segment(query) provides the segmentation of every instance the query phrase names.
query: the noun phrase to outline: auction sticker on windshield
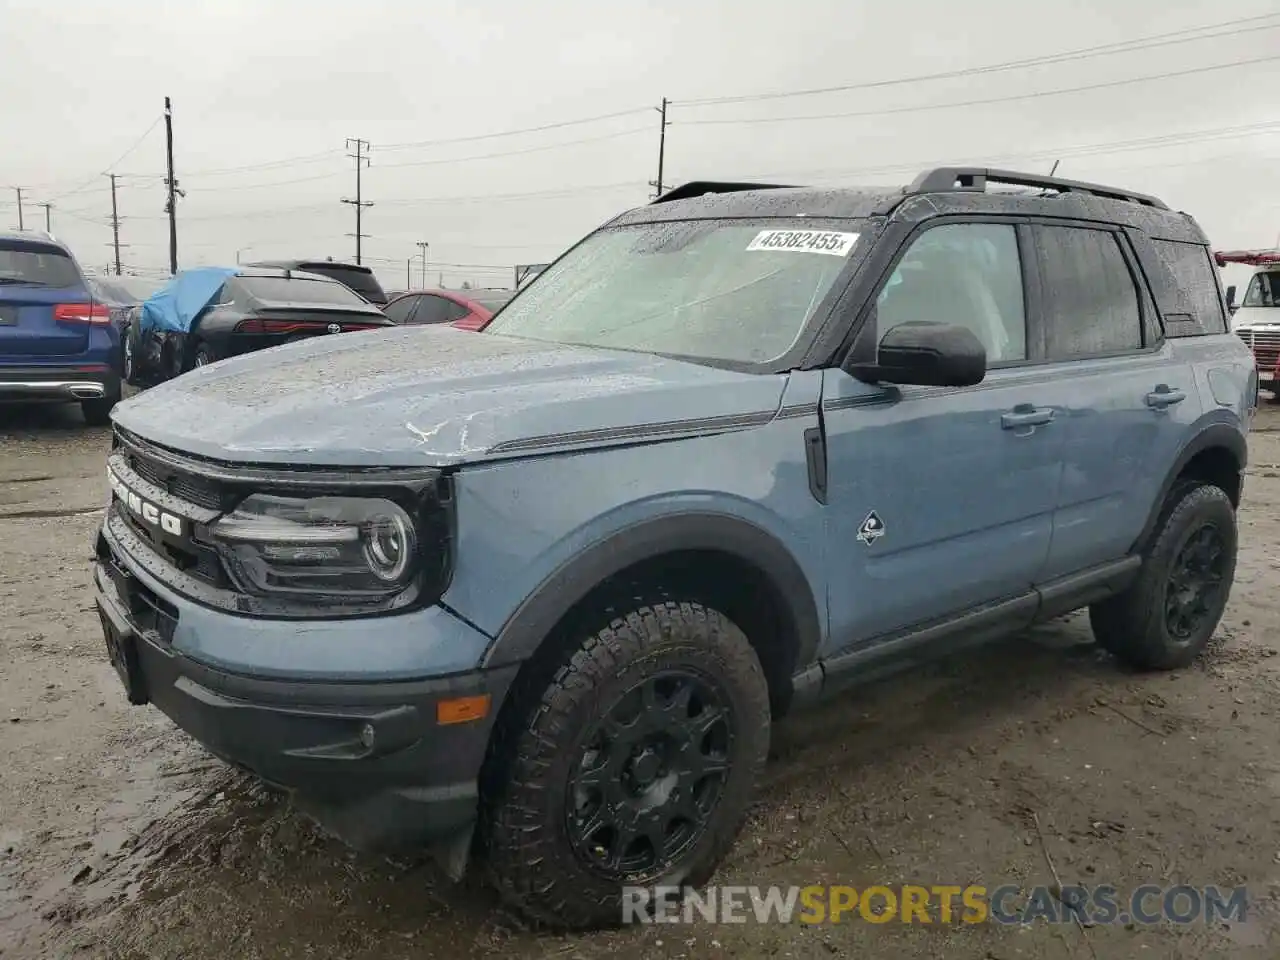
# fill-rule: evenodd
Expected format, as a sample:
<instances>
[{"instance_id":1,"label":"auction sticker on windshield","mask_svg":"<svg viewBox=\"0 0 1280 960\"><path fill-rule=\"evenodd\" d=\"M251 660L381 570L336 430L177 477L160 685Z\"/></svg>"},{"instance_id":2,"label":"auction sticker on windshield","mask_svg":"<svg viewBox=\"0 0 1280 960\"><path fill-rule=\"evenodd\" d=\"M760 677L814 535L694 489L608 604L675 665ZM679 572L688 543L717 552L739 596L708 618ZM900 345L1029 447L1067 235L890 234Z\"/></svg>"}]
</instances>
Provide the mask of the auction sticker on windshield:
<instances>
[{"instance_id":1,"label":"auction sticker on windshield","mask_svg":"<svg viewBox=\"0 0 1280 960\"><path fill-rule=\"evenodd\" d=\"M747 247L747 251L789 251L827 254L837 256L846 256L852 249L860 234L833 231L811 230L762 230Z\"/></svg>"}]
</instances>

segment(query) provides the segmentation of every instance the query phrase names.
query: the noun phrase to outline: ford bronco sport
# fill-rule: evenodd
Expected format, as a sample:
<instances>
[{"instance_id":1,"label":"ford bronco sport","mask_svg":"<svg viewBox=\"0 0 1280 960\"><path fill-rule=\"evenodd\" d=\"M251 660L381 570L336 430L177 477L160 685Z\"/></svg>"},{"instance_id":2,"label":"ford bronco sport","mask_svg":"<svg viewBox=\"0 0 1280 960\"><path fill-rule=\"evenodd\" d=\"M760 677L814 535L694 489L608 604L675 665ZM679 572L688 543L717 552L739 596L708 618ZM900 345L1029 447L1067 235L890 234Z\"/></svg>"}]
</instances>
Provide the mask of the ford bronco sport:
<instances>
[{"instance_id":1,"label":"ford bronco sport","mask_svg":"<svg viewBox=\"0 0 1280 960\"><path fill-rule=\"evenodd\" d=\"M212 364L117 406L109 467L112 501L97 541L96 596L109 652L133 704L153 703L216 754L286 788L335 832L362 847L433 842L456 874L474 860L526 916L559 926L616 923L623 884L700 885L734 842L766 760L772 718L895 666L1087 607L1097 641L1124 663L1157 670L1187 665L1204 647L1226 605L1237 556L1236 514L1258 384L1248 348L1231 334L1205 238L1193 220L1153 198L1095 185L983 169L930 170L905 189L872 191L694 183L617 217L559 258L478 334L431 326L315 340Z\"/></svg>"}]
</instances>

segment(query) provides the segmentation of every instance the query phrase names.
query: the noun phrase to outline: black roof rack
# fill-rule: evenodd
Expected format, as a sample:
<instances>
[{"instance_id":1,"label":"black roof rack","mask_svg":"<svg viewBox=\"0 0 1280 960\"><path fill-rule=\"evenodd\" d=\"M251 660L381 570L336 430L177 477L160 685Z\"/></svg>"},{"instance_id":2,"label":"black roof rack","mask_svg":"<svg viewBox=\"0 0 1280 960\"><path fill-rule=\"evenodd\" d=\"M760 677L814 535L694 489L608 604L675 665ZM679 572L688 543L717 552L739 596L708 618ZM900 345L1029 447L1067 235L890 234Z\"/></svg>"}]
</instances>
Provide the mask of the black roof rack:
<instances>
[{"instance_id":1,"label":"black roof rack","mask_svg":"<svg viewBox=\"0 0 1280 960\"><path fill-rule=\"evenodd\" d=\"M1117 188L1047 176L994 169L969 167L942 167L927 171L916 178L906 190L907 195L939 192L968 191L985 192L987 183L1040 188L1065 193L1082 193L1104 198L1132 202L1162 210L1169 209L1164 202L1154 197Z\"/></svg>"},{"instance_id":2,"label":"black roof rack","mask_svg":"<svg viewBox=\"0 0 1280 960\"><path fill-rule=\"evenodd\" d=\"M740 182L694 181L673 188L651 202L657 204L696 197L708 194L717 194L772 189L789 189L795 185Z\"/></svg>"}]
</instances>

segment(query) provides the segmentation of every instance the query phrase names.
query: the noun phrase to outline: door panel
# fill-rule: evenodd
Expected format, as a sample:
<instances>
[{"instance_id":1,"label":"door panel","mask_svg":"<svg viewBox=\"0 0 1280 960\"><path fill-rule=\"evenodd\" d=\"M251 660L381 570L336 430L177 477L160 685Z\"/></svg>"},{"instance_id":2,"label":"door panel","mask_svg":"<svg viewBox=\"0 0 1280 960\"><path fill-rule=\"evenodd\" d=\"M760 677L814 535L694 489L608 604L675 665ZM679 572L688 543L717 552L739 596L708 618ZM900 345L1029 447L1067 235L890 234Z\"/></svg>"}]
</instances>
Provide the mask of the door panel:
<instances>
[{"instance_id":1,"label":"door panel","mask_svg":"<svg viewBox=\"0 0 1280 960\"><path fill-rule=\"evenodd\" d=\"M1047 423L1002 423L1005 417L1031 411L1035 421L1046 408L1026 370L993 370L982 385L961 389L903 387L899 394L864 385L838 369L825 371L823 410L828 440L828 534L831 565L829 654L861 645L881 636L1029 590L1044 564L1049 549L1053 511L1061 469L1062 417L1052 408ZM858 538L872 512L881 523L880 536Z\"/></svg>"},{"instance_id":2,"label":"door panel","mask_svg":"<svg viewBox=\"0 0 1280 960\"><path fill-rule=\"evenodd\" d=\"M1202 410L1191 365L1177 360L1169 343L1156 353L1133 357L1055 364L1055 388L1068 408L1063 451L1064 464L1049 559L1043 574L1045 580L1066 575L1125 555L1141 531L1169 467L1175 462L1179 447Z\"/></svg>"}]
</instances>

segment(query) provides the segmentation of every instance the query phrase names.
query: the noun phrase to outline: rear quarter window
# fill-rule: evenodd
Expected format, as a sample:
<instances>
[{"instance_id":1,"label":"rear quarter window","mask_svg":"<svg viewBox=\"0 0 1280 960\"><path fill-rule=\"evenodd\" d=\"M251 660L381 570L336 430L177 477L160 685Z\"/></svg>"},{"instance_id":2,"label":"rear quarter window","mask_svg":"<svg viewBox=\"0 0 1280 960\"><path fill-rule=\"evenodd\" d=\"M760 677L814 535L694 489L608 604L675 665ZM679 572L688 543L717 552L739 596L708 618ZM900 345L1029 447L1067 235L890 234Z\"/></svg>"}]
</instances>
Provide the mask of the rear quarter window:
<instances>
[{"instance_id":1,"label":"rear quarter window","mask_svg":"<svg viewBox=\"0 0 1280 960\"><path fill-rule=\"evenodd\" d=\"M31 284L52 287L66 287L79 286L84 282L74 261L64 252L56 247L18 242L0 243L0 285L16 284Z\"/></svg>"},{"instance_id":2,"label":"rear quarter window","mask_svg":"<svg viewBox=\"0 0 1280 960\"><path fill-rule=\"evenodd\" d=\"M1173 277L1173 284L1177 292L1177 313L1165 314L1165 336L1175 338L1227 332L1227 326L1223 306L1223 296L1218 274L1205 247L1187 242L1151 239L1151 244L1157 256Z\"/></svg>"}]
</instances>

